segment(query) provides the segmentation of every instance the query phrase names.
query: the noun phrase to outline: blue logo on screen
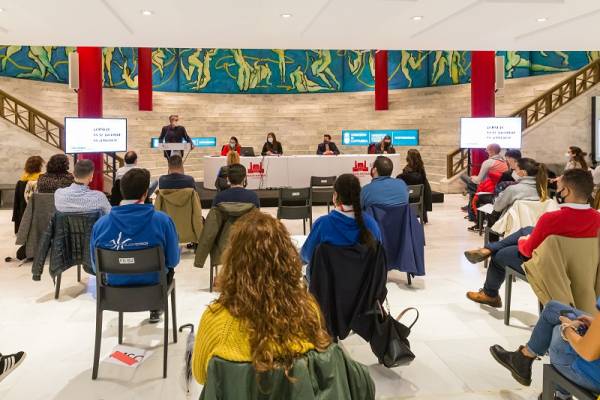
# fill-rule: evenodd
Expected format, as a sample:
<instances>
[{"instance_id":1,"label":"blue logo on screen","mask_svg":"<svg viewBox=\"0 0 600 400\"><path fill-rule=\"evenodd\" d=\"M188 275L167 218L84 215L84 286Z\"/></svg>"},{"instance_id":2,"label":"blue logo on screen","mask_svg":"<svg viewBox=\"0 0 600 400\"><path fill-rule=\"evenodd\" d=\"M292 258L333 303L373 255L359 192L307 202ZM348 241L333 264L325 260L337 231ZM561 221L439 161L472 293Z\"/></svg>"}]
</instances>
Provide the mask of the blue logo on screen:
<instances>
[{"instance_id":1,"label":"blue logo on screen","mask_svg":"<svg viewBox=\"0 0 600 400\"><path fill-rule=\"evenodd\" d=\"M197 138L192 138L192 141L195 147L216 147L217 143L217 141L216 137L195 137ZM151 141L151 148L158 148L159 142L158 138L152 138Z\"/></svg>"},{"instance_id":2,"label":"blue logo on screen","mask_svg":"<svg viewBox=\"0 0 600 400\"><path fill-rule=\"evenodd\" d=\"M380 142L388 134L392 139L392 144L395 146L417 146L419 143L419 133L418 129L412 129L408 130L342 130L342 145L355 146L367 146L372 143Z\"/></svg>"}]
</instances>

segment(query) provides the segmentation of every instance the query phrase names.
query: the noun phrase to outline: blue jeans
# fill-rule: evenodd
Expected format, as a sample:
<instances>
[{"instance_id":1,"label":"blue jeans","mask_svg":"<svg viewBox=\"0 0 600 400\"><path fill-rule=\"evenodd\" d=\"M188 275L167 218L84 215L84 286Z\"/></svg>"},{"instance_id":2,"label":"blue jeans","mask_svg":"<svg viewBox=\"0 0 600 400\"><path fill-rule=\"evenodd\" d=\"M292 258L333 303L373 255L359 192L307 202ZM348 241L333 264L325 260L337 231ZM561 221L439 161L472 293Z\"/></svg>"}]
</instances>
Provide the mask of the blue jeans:
<instances>
[{"instance_id":1,"label":"blue jeans","mask_svg":"<svg viewBox=\"0 0 600 400\"><path fill-rule=\"evenodd\" d=\"M486 245L486 248L492 251L491 261L487 271L486 280L484 284L484 293L489 296L494 297L498 296L500 288L505 279L506 265L519 272L524 274L521 264L527 259L518 252L518 239L531 233L533 229L532 227L525 227L497 242L491 242Z\"/></svg>"},{"instance_id":2,"label":"blue jeans","mask_svg":"<svg viewBox=\"0 0 600 400\"><path fill-rule=\"evenodd\" d=\"M572 367L578 356L570 344L562 339L560 333L560 311L565 310L572 311L577 317L583 315L584 313L568 305L565 305L556 301L550 301L546 305L532 333L530 340L526 345L529 351L541 357L548 352L550 357L551 364L565 377L576 384L594 392L600 392L600 388L586 378L578 374Z\"/></svg>"}]
</instances>

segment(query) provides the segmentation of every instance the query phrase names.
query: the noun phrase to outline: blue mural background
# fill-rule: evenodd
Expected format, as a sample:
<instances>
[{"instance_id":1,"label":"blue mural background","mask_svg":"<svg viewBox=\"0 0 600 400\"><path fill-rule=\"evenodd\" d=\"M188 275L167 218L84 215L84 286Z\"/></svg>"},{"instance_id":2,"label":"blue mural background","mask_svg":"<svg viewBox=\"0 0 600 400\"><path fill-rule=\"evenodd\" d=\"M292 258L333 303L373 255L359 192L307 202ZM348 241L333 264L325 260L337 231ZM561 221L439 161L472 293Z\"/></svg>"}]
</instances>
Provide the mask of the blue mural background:
<instances>
[{"instance_id":1,"label":"blue mural background","mask_svg":"<svg viewBox=\"0 0 600 400\"><path fill-rule=\"evenodd\" d=\"M375 52L370 50L255 50L251 49L167 48L155 48L152 53L153 83L154 89L161 91L219 93L319 93L365 91L374 89L374 74ZM471 53L467 51L447 51L399 50L388 52L389 88L394 89L413 88L467 83L470 79ZM32 46L0 46L0 75L28 79L67 83L68 77L68 54L76 49L72 47ZM600 51L537 52L523 51L499 51L505 58L505 76L509 79L578 69L600 57ZM137 89L137 48L103 48L103 68L104 86L108 88Z\"/></svg>"}]
</instances>

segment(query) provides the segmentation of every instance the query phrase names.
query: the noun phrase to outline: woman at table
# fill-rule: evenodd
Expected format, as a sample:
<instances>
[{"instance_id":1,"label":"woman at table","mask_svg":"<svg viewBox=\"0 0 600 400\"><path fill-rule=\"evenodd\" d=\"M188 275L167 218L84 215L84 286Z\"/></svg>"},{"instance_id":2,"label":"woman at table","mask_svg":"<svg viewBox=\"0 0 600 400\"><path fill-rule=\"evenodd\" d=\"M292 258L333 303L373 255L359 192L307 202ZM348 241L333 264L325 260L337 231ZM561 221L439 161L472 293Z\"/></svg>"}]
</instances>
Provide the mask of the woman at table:
<instances>
[{"instance_id":1,"label":"woman at table","mask_svg":"<svg viewBox=\"0 0 600 400\"><path fill-rule=\"evenodd\" d=\"M282 155L283 151L281 143L277 141L276 136L273 132L269 132L267 136L267 140L264 145L261 152L262 156L270 155Z\"/></svg>"},{"instance_id":2,"label":"woman at table","mask_svg":"<svg viewBox=\"0 0 600 400\"><path fill-rule=\"evenodd\" d=\"M237 152L238 155L242 154L241 153L241 147L238 140L235 136L231 136L228 144L224 145L223 146L221 150L221 156L226 156L232 151Z\"/></svg>"},{"instance_id":3,"label":"woman at table","mask_svg":"<svg viewBox=\"0 0 600 400\"><path fill-rule=\"evenodd\" d=\"M396 152L395 148L393 147L392 140L390 135L385 135L383 139L379 143L373 144L369 147L369 154L395 154Z\"/></svg>"},{"instance_id":4,"label":"woman at table","mask_svg":"<svg viewBox=\"0 0 600 400\"><path fill-rule=\"evenodd\" d=\"M323 242L337 246L351 246L359 243L370 245L382 240L382 236L376 221L371 216L362 213L360 202L361 187L358 178L352 174L342 174L335 180L333 199L335 209L329 214L318 218L314 223L310 233L301 250L301 257L304 263L308 264L306 276L310 281L310 262L317 246Z\"/></svg>"},{"instance_id":5,"label":"woman at table","mask_svg":"<svg viewBox=\"0 0 600 400\"><path fill-rule=\"evenodd\" d=\"M240 163L240 158L239 154L235 151L228 151L226 165L220 168L217 178L215 182L215 186L218 192L231 188L228 180L228 176L229 166Z\"/></svg>"},{"instance_id":6,"label":"woman at table","mask_svg":"<svg viewBox=\"0 0 600 400\"><path fill-rule=\"evenodd\" d=\"M427 178L422 159L419 151L415 149L410 149L407 153L406 161L407 163L402 172L402 173L397 176L398 179L402 179L407 185L423 185L424 211L423 222L428 223L427 211L432 211L432 197L431 188Z\"/></svg>"}]
</instances>

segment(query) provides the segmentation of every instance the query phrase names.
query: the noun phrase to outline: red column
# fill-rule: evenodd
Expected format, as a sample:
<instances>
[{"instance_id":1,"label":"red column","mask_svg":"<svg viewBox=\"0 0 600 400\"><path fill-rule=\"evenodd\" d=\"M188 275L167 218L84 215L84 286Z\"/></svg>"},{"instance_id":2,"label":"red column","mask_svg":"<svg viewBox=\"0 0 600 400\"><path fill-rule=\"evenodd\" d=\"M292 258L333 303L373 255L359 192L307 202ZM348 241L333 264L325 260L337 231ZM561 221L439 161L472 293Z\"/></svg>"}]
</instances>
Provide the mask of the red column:
<instances>
[{"instance_id":1,"label":"red column","mask_svg":"<svg viewBox=\"0 0 600 400\"><path fill-rule=\"evenodd\" d=\"M495 51L471 51L471 111L472 117L495 117ZM471 175L478 174L482 163L487 159L487 154L484 149L473 149L471 152Z\"/></svg>"},{"instance_id":2,"label":"red column","mask_svg":"<svg viewBox=\"0 0 600 400\"><path fill-rule=\"evenodd\" d=\"M388 55L387 50L378 50L375 54L375 110L388 110L389 106L388 97Z\"/></svg>"},{"instance_id":3,"label":"red column","mask_svg":"<svg viewBox=\"0 0 600 400\"><path fill-rule=\"evenodd\" d=\"M153 107L153 91L152 72L152 48L138 48L138 88L139 110L142 111L152 111Z\"/></svg>"},{"instance_id":4,"label":"red column","mask_svg":"<svg viewBox=\"0 0 600 400\"><path fill-rule=\"evenodd\" d=\"M78 113L79 117L88 117L95 118L103 116L102 87L102 49L98 47L78 47L77 51L79 55L79 79L78 102ZM95 167L94 177L89 187L98 190L103 190L103 153L86 153L79 156L81 158L93 160Z\"/></svg>"}]
</instances>

